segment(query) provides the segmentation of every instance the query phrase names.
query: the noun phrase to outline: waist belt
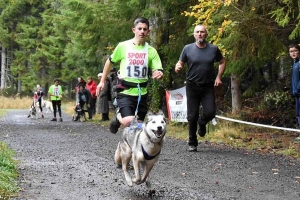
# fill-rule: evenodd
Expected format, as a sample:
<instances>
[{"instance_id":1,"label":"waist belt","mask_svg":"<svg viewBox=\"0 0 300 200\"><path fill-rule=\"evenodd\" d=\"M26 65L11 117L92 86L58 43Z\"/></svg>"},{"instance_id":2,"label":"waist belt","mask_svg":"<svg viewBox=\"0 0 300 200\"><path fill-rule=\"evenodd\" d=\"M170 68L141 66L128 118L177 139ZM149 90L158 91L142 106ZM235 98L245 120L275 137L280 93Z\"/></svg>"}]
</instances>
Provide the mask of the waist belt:
<instances>
[{"instance_id":1,"label":"waist belt","mask_svg":"<svg viewBox=\"0 0 300 200\"><path fill-rule=\"evenodd\" d=\"M135 83L126 81L122 79L118 79L118 88L122 89L135 88L139 85L141 87L147 87L148 82L147 81L142 83Z\"/></svg>"}]
</instances>

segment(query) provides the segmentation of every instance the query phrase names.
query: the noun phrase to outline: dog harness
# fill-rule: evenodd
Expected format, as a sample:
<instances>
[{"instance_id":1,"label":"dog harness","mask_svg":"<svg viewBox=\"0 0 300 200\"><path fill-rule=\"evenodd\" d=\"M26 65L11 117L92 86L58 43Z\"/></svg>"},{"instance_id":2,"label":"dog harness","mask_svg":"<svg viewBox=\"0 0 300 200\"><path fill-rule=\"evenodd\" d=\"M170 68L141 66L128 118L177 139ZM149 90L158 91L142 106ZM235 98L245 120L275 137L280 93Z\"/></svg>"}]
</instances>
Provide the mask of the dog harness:
<instances>
[{"instance_id":1,"label":"dog harness","mask_svg":"<svg viewBox=\"0 0 300 200\"><path fill-rule=\"evenodd\" d=\"M153 159L160 154L161 151L159 151L156 155L152 156L147 153L144 149L142 145L141 144L142 151L145 159L148 160L152 160Z\"/></svg>"}]
</instances>

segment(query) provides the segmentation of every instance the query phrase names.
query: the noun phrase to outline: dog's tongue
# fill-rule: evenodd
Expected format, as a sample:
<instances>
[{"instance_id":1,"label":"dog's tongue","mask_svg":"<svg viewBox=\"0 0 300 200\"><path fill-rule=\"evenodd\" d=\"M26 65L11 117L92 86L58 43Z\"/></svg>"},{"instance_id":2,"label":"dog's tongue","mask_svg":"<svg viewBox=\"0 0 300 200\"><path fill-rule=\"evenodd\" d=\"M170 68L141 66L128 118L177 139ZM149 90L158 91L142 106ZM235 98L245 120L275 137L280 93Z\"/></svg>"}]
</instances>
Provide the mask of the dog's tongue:
<instances>
[{"instance_id":1,"label":"dog's tongue","mask_svg":"<svg viewBox=\"0 0 300 200\"><path fill-rule=\"evenodd\" d=\"M159 137L160 136L162 135L162 131L158 131L160 130L156 131L156 133Z\"/></svg>"}]
</instances>

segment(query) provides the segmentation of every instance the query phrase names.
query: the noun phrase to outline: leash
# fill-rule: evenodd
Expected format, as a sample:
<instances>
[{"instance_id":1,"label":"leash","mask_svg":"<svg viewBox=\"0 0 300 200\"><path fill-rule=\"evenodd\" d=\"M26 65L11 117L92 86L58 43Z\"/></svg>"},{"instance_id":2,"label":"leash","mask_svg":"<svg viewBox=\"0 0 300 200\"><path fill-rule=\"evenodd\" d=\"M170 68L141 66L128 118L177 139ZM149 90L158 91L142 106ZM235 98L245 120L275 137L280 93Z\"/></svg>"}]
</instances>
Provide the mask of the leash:
<instances>
[{"instance_id":1,"label":"leash","mask_svg":"<svg viewBox=\"0 0 300 200\"><path fill-rule=\"evenodd\" d=\"M135 119L136 117L138 112L138 108L141 100L141 88L139 82L137 86L138 90L138 100L136 109L135 114Z\"/></svg>"},{"instance_id":2,"label":"leash","mask_svg":"<svg viewBox=\"0 0 300 200\"><path fill-rule=\"evenodd\" d=\"M137 84L138 92L138 97L137 104L135 112L135 117L133 121L128 128L128 133L131 129L132 130L142 129L142 123L140 123L137 121L137 117L138 109L141 99L141 88L139 83ZM138 125L135 125L136 124Z\"/></svg>"}]
</instances>

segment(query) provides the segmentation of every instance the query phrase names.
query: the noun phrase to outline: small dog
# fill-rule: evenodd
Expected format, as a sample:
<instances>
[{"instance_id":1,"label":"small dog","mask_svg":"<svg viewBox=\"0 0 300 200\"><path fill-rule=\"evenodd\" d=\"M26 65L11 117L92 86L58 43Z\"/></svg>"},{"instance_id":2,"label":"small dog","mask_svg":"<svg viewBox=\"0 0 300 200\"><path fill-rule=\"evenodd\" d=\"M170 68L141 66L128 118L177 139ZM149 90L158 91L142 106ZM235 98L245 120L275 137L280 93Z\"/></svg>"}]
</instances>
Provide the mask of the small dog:
<instances>
[{"instance_id":1,"label":"small dog","mask_svg":"<svg viewBox=\"0 0 300 200\"><path fill-rule=\"evenodd\" d=\"M37 120L37 114L36 109L34 105L31 105L29 111L29 112L28 118L32 117L31 118L35 117Z\"/></svg>"},{"instance_id":2,"label":"small dog","mask_svg":"<svg viewBox=\"0 0 300 200\"><path fill-rule=\"evenodd\" d=\"M155 192L152 188L149 179L149 174L154 165L158 160L161 150L163 146L164 137L166 133L166 123L165 118L162 112L157 114L149 113L147 119L142 128L136 128L128 127L124 129L122 137L123 140L119 142L117 148L115 152L115 163L122 166L127 183L130 187L134 183L138 185L145 182L150 194ZM131 179L131 178L128 172L128 166L131 160L132 159L134 171L135 171L135 178ZM140 166L142 167L143 175L140 175Z\"/></svg>"}]
</instances>

